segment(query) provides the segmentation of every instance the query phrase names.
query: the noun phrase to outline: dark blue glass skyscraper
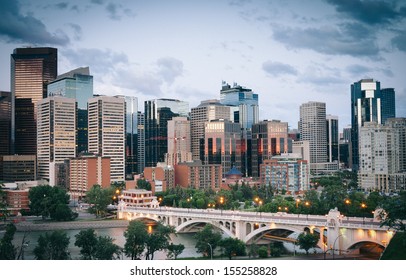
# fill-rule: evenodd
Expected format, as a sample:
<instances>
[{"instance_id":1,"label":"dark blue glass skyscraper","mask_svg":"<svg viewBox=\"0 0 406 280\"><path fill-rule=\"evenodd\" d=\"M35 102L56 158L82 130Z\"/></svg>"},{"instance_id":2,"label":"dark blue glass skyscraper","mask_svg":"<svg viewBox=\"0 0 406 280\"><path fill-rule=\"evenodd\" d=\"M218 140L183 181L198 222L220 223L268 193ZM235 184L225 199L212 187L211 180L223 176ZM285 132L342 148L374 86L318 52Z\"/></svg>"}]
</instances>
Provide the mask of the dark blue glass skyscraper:
<instances>
[{"instance_id":1,"label":"dark blue glass skyscraper","mask_svg":"<svg viewBox=\"0 0 406 280\"><path fill-rule=\"evenodd\" d=\"M364 79L351 85L351 160L352 160L351 164L354 171L358 171L359 167L359 131L365 122L375 122L379 124L384 124L388 118L392 118L396 117L395 100L395 92L393 88L381 89L380 82L372 79Z\"/></svg>"}]
</instances>

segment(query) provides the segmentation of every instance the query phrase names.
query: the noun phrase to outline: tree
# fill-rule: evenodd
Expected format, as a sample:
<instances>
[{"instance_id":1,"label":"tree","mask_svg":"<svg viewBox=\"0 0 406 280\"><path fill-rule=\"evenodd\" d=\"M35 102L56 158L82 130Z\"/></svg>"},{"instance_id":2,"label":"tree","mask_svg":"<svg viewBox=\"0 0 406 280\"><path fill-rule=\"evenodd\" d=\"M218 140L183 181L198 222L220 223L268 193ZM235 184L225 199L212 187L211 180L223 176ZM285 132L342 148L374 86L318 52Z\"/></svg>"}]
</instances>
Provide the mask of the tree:
<instances>
[{"instance_id":1,"label":"tree","mask_svg":"<svg viewBox=\"0 0 406 280\"><path fill-rule=\"evenodd\" d=\"M7 209L6 196L6 194L1 188L2 185L0 185L0 220L6 221L8 216L9 216L9 213Z\"/></svg>"},{"instance_id":2,"label":"tree","mask_svg":"<svg viewBox=\"0 0 406 280\"><path fill-rule=\"evenodd\" d=\"M69 196L66 191L61 188L57 187L52 187L48 185L42 185L30 189L29 194L30 205L30 209L31 213L38 216L42 216L43 219L50 217L55 220L62 221L72 220L76 218L77 214L72 212L72 211L68 206L69 200Z\"/></svg>"},{"instance_id":3,"label":"tree","mask_svg":"<svg viewBox=\"0 0 406 280\"><path fill-rule=\"evenodd\" d=\"M382 220L381 226L387 226L396 230L401 231L406 231L406 225L404 222L406 219L406 191L402 191L398 196L385 198L382 204L383 211L380 212L380 216Z\"/></svg>"},{"instance_id":4,"label":"tree","mask_svg":"<svg viewBox=\"0 0 406 280\"><path fill-rule=\"evenodd\" d=\"M268 251L267 247L263 246L261 246L260 248L259 246L258 252L258 256L261 258L267 258L268 256Z\"/></svg>"},{"instance_id":5,"label":"tree","mask_svg":"<svg viewBox=\"0 0 406 280\"><path fill-rule=\"evenodd\" d=\"M97 245L95 253L95 259L100 260L110 260L119 259L121 254L122 250L119 246L113 243L114 239L109 236L99 236L97 240Z\"/></svg>"},{"instance_id":6,"label":"tree","mask_svg":"<svg viewBox=\"0 0 406 280\"><path fill-rule=\"evenodd\" d=\"M344 202L347 195L347 192L345 187L341 185L329 185L324 188L324 189L321 194L320 200L324 206L325 211L327 212L331 209L333 209L336 207L339 209L344 209Z\"/></svg>"},{"instance_id":7,"label":"tree","mask_svg":"<svg viewBox=\"0 0 406 280\"><path fill-rule=\"evenodd\" d=\"M70 254L68 251L68 247L70 242L66 232L57 230L50 233L45 233L45 235L40 235L38 239L38 245L34 249L34 254L37 260L65 260L70 259Z\"/></svg>"},{"instance_id":8,"label":"tree","mask_svg":"<svg viewBox=\"0 0 406 280\"><path fill-rule=\"evenodd\" d=\"M96 215L98 217L105 215L107 212L107 207L112 201L114 190L113 188L104 189L99 185L95 184L97 185L93 185L91 189L86 193L86 202L92 205L93 206L89 207L89 212Z\"/></svg>"},{"instance_id":9,"label":"tree","mask_svg":"<svg viewBox=\"0 0 406 280\"><path fill-rule=\"evenodd\" d=\"M148 259L153 260L155 251L158 251L166 249L169 244L168 240L170 239L170 234L175 233L175 231L174 227L170 226L166 226L159 222L154 229L154 231L148 235L148 237L146 240L146 248L147 250L146 255L146 259Z\"/></svg>"},{"instance_id":10,"label":"tree","mask_svg":"<svg viewBox=\"0 0 406 280\"><path fill-rule=\"evenodd\" d=\"M124 247L124 251L127 257L131 257L132 260L139 259L143 252L145 248L145 241L148 237L148 233L145 224L140 221L131 221L127 229L124 233L124 236L126 240Z\"/></svg>"},{"instance_id":11,"label":"tree","mask_svg":"<svg viewBox=\"0 0 406 280\"><path fill-rule=\"evenodd\" d=\"M147 180L143 179L137 179L137 188L140 189L151 190L151 185Z\"/></svg>"},{"instance_id":12,"label":"tree","mask_svg":"<svg viewBox=\"0 0 406 280\"><path fill-rule=\"evenodd\" d=\"M224 250L224 254L231 260L233 256L245 256L246 254L246 250L245 243L242 241L236 238L229 237L224 239L223 239L219 242L219 246L223 248Z\"/></svg>"},{"instance_id":13,"label":"tree","mask_svg":"<svg viewBox=\"0 0 406 280\"><path fill-rule=\"evenodd\" d=\"M317 244L320 238L318 234L314 234L305 232L301 232L303 233L300 233L297 240L300 248L305 250L307 255L308 255L309 248L310 249L316 247Z\"/></svg>"},{"instance_id":14,"label":"tree","mask_svg":"<svg viewBox=\"0 0 406 280\"><path fill-rule=\"evenodd\" d=\"M7 224L5 233L1 240L0 241L0 260L14 260L16 257L17 248L13 245L12 240L13 242L15 231L16 233L16 229L15 225L10 223L11 224Z\"/></svg>"},{"instance_id":15,"label":"tree","mask_svg":"<svg viewBox=\"0 0 406 280\"><path fill-rule=\"evenodd\" d=\"M182 244L176 244L170 243L167 247L167 257L170 259L174 259L176 260L178 256L182 253L185 248L186 247Z\"/></svg>"},{"instance_id":16,"label":"tree","mask_svg":"<svg viewBox=\"0 0 406 280\"><path fill-rule=\"evenodd\" d=\"M74 244L76 246L80 248L80 252L82 259L87 260L91 260L95 258L98 242L96 234L94 230L92 229L88 229L86 230L82 230L77 234L75 236L76 240Z\"/></svg>"},{"instance_id":17,"label":"tree","mask_svg":"<svg viewBox=\"0 0 406 280\"><path fill-rule=\"evenodd\" d=\"M198 253L202 253L204 257L205 256L208 256L213 253L218 244L221 239L221 233L217 231L214 230L212 225L210 224L206 224L202 230L196 233L195 238L197 241L195 247L196 248Z\"/></svg>"}]
</instances>

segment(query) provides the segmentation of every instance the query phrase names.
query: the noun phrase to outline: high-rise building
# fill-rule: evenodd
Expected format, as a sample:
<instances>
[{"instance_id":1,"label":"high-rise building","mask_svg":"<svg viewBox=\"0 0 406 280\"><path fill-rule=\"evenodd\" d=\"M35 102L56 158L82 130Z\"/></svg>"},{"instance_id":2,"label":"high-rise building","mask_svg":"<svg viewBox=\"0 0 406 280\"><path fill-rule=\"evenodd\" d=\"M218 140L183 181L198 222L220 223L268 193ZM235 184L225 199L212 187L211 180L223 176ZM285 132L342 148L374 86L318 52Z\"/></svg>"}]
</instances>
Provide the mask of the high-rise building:
<instances>
[{"instance_id":1,"label":"high-rise building","mask_svg":"<svg viewBox=\"0 0 406 280\"><path fill-rule=\"evenodd\" d=\"M125 96L126 112L126 143L125 150L126 158L125 171L127 179L132 179L134 174L138 174L138 101L137 97Z\"/></svg>"},{"instance_id":2,"label":"high-rise building","mask_svg":"<svg viewBox=\"0 0 406 280\"><path fill-rule=\"evenodd\" d=\"M11 82L12 104L12 145L14 149L13 153L23 155L34 155L36 152L36 145L37 141L36 136L37 131L36 126L36 103L47 96L47 85L57 77L57 48L16 48L11 56Z\"/></svg>"},{"instance_id":3,"label":"high-rise building","mask_svg":"<svg viewBox=\"0 0 406 280\"><path fill-rule=\"evenodd\" d=\"M211 189L217 191L220 189L222 182L222 169L220 164L204 164L199 160L191 162L183 162L178 164L175 169L175 182L176 186L180 186L184 188L188 188L190 187L198 189Z\"/></svg>"},{"instance_id":4,"label":"high-rise building","mask_svg":"<svg viewBox=\"0 0 406 280\"><path fill-rule=\"evenodd\" d=\"M5 155L11 155L11 122L12 118L11 107L11 92L0 91L0 148L0 156ZM0 167L0 174L1 172L1 165ZM1 173L0 176L1 179Z\"/></svg>"},{"instance_id":5,"label":"high-rise building","mask_svg":"<svg viewBox=\"0 0 406 280\"><path fill-rule=\"evenodd\" d=\"M232 88L230 85L223 81L222 88L220 92L220 103L225 105L234 106L238 106L239 110L235 112L234 122L239 123L243 129L251 129L252 125L258 122L259 120L258 94L253 93L251 89L245 88L235 83Z\"/></svg>"},{"instance_id":6,"label":"high-rise building","mask_svg":"<svg viewBox=\"0 0 406 280\"><path fill-rule=\"evenodd\" d=\"M213 120L205 123L205 164L221 164L223 176L233 167L234 167L241 171L242 166L241 155L241 128L239 124L226 120Z\"/></svg>"},{"instance_id":7,"label":"high-rise building","mask_svg":"<svg viewBox=\"0 0 406 280\"><path fill-rule=\"evenodd\" d=\"M6 182L27 181L32 181L36 180L36 155L9 155L2 157L3 165L1 172L3 173L2 181Z\"/></svg>"},{"instance_id":8,"label":"high-rise building","mask_svg":"<svg viewBox=\"0 0 406 280\"><path fill-rule=\"evenodd\" d=\"M234 106L228 106L221 104L219 100L213 99L215 100L208 100L202 101L200 105L196 107L191 109L191 115L190 119L191 127L191 145L193 160L199 160L204 161L204 136L205 122L217 119L224 119L233 121L234 117L234 111L236 111L238 107Z\"/></svg>"},{"instance_id":9,"label":"high-rise building","mask_svg":"<svg viewBox=\"0 0 406 280\"><path fill-rule=\"evenodd\" d=\"M253 171L251 163L252 161L252 125L258 122L259 120L258 94L253 93L251 89L245 88L235 83L232 87L224 81L220 93L220 102L225 105L238 106L238 111L234 111L234 122L239 123L241 127L242 136L241 147L242 164L241 171L246 177L252 176Z\"/></svg>"},{"instance_id":10,"label":"high-rise building","mask_svg":"<svg viewBox=\"0 0 406 280\"><path fill-rule=\"evenodd\" d=\"M38 101L37 106L37 153L38 175L39 178L49 180L51 175L50 172L50 163L63 163L65 159L76 157L76 102L74 98L56 97L49 97Z\"/></svg>"},{"instance_id":11,"label":"high-rise building","mask_svg":"<svg viewBox=\"0 0 406 280\"><path fill-rule=\"evenodd\" d=\"M328 162L340 161L339 160L339 129L338 116L326 115L326 119L327 141L327 158Z\"/></svg>"},{"instance_id":12,"label":"high-rise building","mask_svg":"<svg viewBox=\"0 0 406 280\"><path fill-rule=\"evenodd\" d=\"M375 122L378 124L384 124L387 119L396 117L395 102L395 92L393 88L385 89L381 89L380 82L372 79L364 79L351 85L351 145L351 159L352 169L356 171L359 169L360 162L359 161L359 133L360 129L364 124L366 122Z\"/></svg>"},{"instance_id":13,"label":"high-rise building","mask_svg":"<svg viewBox=\"0 0 406 280\"><path fill-rule=\"evenodd\" d=\"M143 173L143 171L145 167L145 133L144 129L145 123L144 113L138 111L137 116L137 120L138 124L137 128L138 142L138 147L137 145L138 150L137 155L138 153L138 168L137 170L139 174Z\"/></svg>"},{"instance_id":14,"label":"high-rise building","mask_svg":"<svg viewBox=\"0 0 406 280\"><path fill-rule=\"evenodd\" d=\"M103 157L108 157L111 159L110 174L110 178L112 182L116 182L125 181L125 98L105 96L99 96L89 99L88 105L88 152Z\"/></svg>"},{"instance_id":15,"label":"high-rise building","mask_svg":"<svg viewBox=\"0 0 406 280\"><path fill-rule=\"evenodd\" d=\"M48 84L48 96L61 96L76 99L77 105L77 154L87 152L88 148L87 143L88 138L87 131L88 120L87 103L89 99L93 97L93 76L90 75L89 67L81 67L58 76L57 79Z\"/></svg>"},{"instance_id":16,"label":"high-rise building","mask_svg":"<svg viewBox=\"0 0 406 280\"><path fill-rule=\"evenodd\" d=\"M253 171L252 176L255 177L259 177L259 168L263 161L272 158L272 156L278 155L289 152L288 145L288 123L277 120L267 121L269 120L264 120L252 126L252 167Z\"/></svg>"},{"instance_id":17,"label":"high-rise building","mask_svg":"<svg viewBox=\"0 0 406 280\"><path fill-rule=\"evenodd\" d=\"M327 144L326 121L326 104L321 102L310 102L300 105L300 130L301 140L309 141L310 147L310 164L319 163L323 163L327 162Z\"/></svg>"},{"instance_id":18,"label":"high-rise building","mask_svg":"<svg viewBox=\"0 0 406 280\"><path fill-rule=\"evenodd\" d=\"M145 136L145 167L154 167L159 162L164 162L164 156L167 151L167 123L174 117L181 116L186 117L188 116L189 106L187 102L173 99L155 99L153 100L145 101L145 108L144 112L145 122L144 128Z\"/></svg>"},{"instance_id":19,"label":"high-rise building","mask_svg":"<svg viewBox=\"0 0 406 280\"><path fill-rule=\"evenodd\" d=\"M387 193L398 192L406 189L406 118L388 118L385 125L374 122L365 122L360 129L359 145L360 149L360 162L358 176L359 184L362 189L366 191L370 191L375 190Z\"/></svg>"},{"instance_id":20,"label":"high-rise building","mask_svg":"<svg viewBox=\"0 0 406 280\"><path fill-rule=\"evenodd\" d=\"M191 145L190 132L190 121L185 117L175 117L168 121L168 127L167 142L168 150L165 156L165 161L167 165L175 165L181 162L188 162L192 161Z\"/></svg>"}]
</instances>

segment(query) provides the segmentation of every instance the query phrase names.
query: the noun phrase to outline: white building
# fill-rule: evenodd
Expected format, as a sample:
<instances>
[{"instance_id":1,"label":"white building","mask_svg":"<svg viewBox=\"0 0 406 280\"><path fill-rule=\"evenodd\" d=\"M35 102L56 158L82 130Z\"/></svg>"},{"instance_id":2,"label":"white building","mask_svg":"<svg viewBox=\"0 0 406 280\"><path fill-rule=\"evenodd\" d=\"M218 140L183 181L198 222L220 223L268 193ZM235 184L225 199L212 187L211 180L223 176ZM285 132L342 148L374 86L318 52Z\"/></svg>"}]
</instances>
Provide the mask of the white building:
<instances>
[{"instance_id":1,"label":"white building","mask_svg":"<svg viewBox=\"0 0 406 280\"><path fill-rule=\"evenodd\" d=\"M53 163L63 163L65 159L74 158L76 155L76 100L72 98L55 96L39 100L37 104L37 150L38 178L49 180L50 176L50 165Z\"/></svg>"},{"instance_id":2,"label":"white building","mask_svg":"<svg viewBox=\"0 0 406 280\"><path fill-rule=\"evenodd\" d=\"M110 174L110 178L112 182L117 181L125 181L125 98L105 96L99 96L89 99L88 105L88 151L103 157L108 157L111 159Z\"/></svg>"},{"instance_id":3,"label":"white building","mask_svg":"<svg viewBox=\"0 0 406 280\"><path fill-rule=\"evenodd\" d=\"M167 134L168 138L167 143L168 147L168 151L165 155L165 160L166 164L172 166L177 164L180 162L191 162L192 160L191 146L190 121L185 117L175 117L168 121L168 130Z\"/></svg>"}]
</instances>

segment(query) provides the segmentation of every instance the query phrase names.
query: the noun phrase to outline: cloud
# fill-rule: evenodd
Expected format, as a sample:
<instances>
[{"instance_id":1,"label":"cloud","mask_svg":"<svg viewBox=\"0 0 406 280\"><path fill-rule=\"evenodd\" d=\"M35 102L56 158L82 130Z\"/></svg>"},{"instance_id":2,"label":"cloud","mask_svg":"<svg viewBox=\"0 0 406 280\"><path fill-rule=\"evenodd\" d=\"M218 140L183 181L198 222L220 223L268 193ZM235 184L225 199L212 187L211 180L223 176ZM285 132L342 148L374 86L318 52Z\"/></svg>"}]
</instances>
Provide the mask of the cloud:
<instances>
[{"instance_id":1,"label":"cloud","mask_svg":"<svg viewBox=\"0 0 406 280\"><path fill-rule=\"evenodd\" d=\"M104 0L91 0L91 3L95 4L102 5L104 4Z\"/></svg>"},{"instance_id":2,"label":"cloud","mask_svg":"<svg viewBox=\"0 0 406 280\"><path fill-rule=\"evenodd\" d=\"M55 7L59 9L63 10L68 8L68 3L66 2L62 2L55 4Z\"/></svg>"},{"instance_id":3,"label":"cloud","mask_svg":"<svg viewBox=\"0 0 406 280\"><path fill-rule=\"evenodd\" d=\"M157 64L158 68L159 68L158 73L168 84L172 84L176 78L182 75L183 73L183 62L175 58L167 57L163 58L161 58L157 60Z\"/></svg>"},{"instance_id":4,"label":"cloud","mask_svg":"<svg viewBox=\"0 0 406 280\"><path fill-rule=\"evenodd\" d=\"M96 48L86 49L84 48L75 50L71 49L61 50L62 55L66 57L74 67L85 66L89 66L93 73L94 72L104 74L112 71L120 65L128 63L128 58L126 54L122 53L115 52L109 49L94 49Z\"/></svg>"},{"instance_id":5,"label":"cloud","mask_svg":"<svg viewBox=\"0 0 406 280\"><path fill-rule=\"evenodd\" d=\"M330 87L336 85L340 85L348 83L348 81L342 77L339 69L326 66L322 64L313 64L308 66L304 72L300 76L298 80L299 83L305 83L312 84L317 87Z\"/></svg>"},{"instance_id":6,"label":"cloud","mask_svg":"<svg viewBox=\"0 0 406 280\"><path fill-rule=\"evenodd\" d=\"M394 3L390 3L386 1L372 1L350 0L326 0L326 2L336 7L337 12L345 14L351 18L360 22L373 25L384 24L388 24L402 17L402 12L397 11ZM401 11L405 8L402 6Z\"/></svg>"},{"instance_id":7,"label":"cloud","mask_svg":"<svg viewBox=\"0 0 406 280\"><path fill-rule=\"evenodd\" d=\"M398 33L391 41L393 46L399 50L403 52L406 52L406 31L400 31L402 32L398 32Z\"/></svg>"},{"instance_id":8,"label":"cloud","mask_svg":"<svg viewBox=\"0 0 406 280\"><path fill-rule=\"evenodd\" d=\"M0 38L6 39L6 41L11 42L38 44L44 44L59 45L63 46L67 45L70 41L67 35L62 30L52 34L47 29L44 23L32 15L25 15L21 14L19 2L17 1L4 1L0 10Z\"/></svg>"},{"instance_id":9,"label":"cloud","mask_svg":"<svg viewBox=\"0 0 406 280\"><path fill-rule=\"evenodd\" d=\"M346 71L353 75L363 75L372 71L373 70L369 67L368 67L361 65L357 64L353 64L346 67Z\"/></svg>"},{"instance_id":10,"label":"cloud","mask_svg":"<svg viewBox=\"0 0 406 280\"><path fill-rule=\"evenodd\" d=\"M332 55L368 56L377 56L380 50L375 41L375 36L366 36L356 37L360 30L351 29L351 25L342 25L340 26L323 26L316 28L312 27L306 28L289 27L279 26L274 26L273 37L276 40L284 44L287 48L296 49L309 49L320 53Z\"/></svg>"},{"instance_id":11,"label":"cloud","mask_svg":"<svg viewBox=\"0 0 406 280\"><path fill-rule=\"evenodd\" d=\"M74 39L77 40L81 40L82 36L82 30L81 26L80 26L77 24L72 23L68 25L73 29L74 33Z\"/></svg>"},{"instance_id":12,"label":"cloud","mask_svg":"<svg viewBox=\"0 0 406 280\"><path fill-rule=\"evenodd\" d=\"M124 7L120 4L116 4L112 2L111 2L106 5L106 9L108 13L110 18L113 20L121 20L122 16L125 15L131 17L135 16L135 14L128 8L122 8Z\"/></svg>"},{"instance_id":13,"label":"cloud","mask_svg":"<svg viewBox=\"0 0 406 280\"><path fill-rule=\"evenodd\" d=\"M274 62L267 60L269 61L265 61L262 65L262 69L267 73L275 77L283 75L297 75L298 73L296 69L290 65L278 62Z\"/></svg>"}]
</instances>

